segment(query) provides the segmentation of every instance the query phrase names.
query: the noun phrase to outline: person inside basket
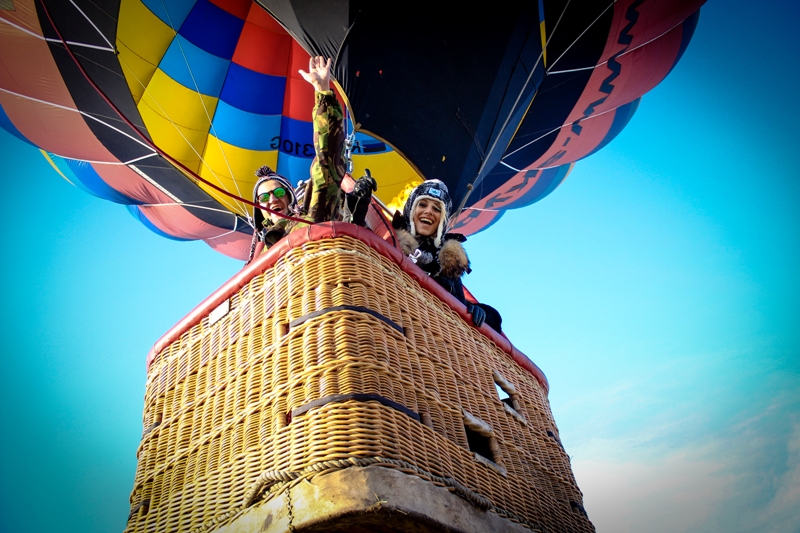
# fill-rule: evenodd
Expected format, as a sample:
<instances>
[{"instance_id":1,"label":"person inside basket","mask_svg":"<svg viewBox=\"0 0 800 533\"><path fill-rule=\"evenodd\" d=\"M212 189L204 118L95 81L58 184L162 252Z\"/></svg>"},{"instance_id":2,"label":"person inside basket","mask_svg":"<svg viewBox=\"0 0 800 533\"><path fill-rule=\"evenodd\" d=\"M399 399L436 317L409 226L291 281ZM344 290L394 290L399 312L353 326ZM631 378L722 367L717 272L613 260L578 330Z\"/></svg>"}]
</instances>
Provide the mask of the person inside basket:
<instances>
[{"instance_id":1,"label":"person inside basket","mask_svg":"<svg viewBox=\"0 0 800 533\"><path fill-rule=\"evenodd\" d=\"M502 320L499 313L489 305L467 301L461 279L464 274L471 272L469 260L462 244L467 239L463 235L447 232L452 204L447 186L441 180L431 179L424 182L411 191L402 212L397 211L392 221L397 233L399 249L451 294L464 304L472 315L473 323L478 327L484 322L500 333Z\"/></svg>"},{"instance_id":2,"label":"person inside basket","mask_svg":"<svg viewBox=\"0 0 800 533\"><path fill-rule=\"evenodd\" d=\"M248 263L294 229L308 223L317 223L337 219L342 208L346 207L348 212L354 213L353 222L363 226L366 209L377 186L375 180L370 176L359 178L352 192L345 194L340 193L340 184L346 171L344 122L342 109L330 86L331 58L310 57L308 73L300 69L301 76L315 88L315 104L312 116L314 135L313 141L315 152L310 171L310 179L293 189L290 181L264 165L256 171L257 181L254 188L254 202L262 207L253 209L254 231Z\"/></svg>"}]
</instances>

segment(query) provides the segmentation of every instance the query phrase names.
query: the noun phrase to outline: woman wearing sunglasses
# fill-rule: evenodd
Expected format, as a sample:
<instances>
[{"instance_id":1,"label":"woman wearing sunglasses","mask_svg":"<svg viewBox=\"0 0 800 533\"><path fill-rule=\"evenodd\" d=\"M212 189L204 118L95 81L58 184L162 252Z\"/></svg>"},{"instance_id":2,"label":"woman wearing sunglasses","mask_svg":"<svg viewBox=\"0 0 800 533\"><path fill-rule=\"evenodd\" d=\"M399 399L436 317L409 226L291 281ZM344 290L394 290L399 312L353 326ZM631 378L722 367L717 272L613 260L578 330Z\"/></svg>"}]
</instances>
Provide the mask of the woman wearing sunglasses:
<instances>
[{"instance_id":1,"label":"woman wearing sunglasses","mask_svg":"<svg viewBox=\"0 0 800 533\"><path fill-rule=\"evenodd\" d=\"M346 164L344 143L345 133L342 109L330 87L330 74L331 60L319 56L310 58L308 72L300 70L301 76L315 88L315 106L313 112L314 143L315 155L311 166L310 177L302 191L295 191L288 179L276 173L266 165L255 171L259 179L254 188L254 202L263 207L254 209L253 217L255 229L248 263L254 258L301 224L296 218L301 218L311 223L325 222L334 219L337 213L337 200L340 194L340 184L346 171ZM350 209L355 205L367 205L376 186L374 179L366 177L358 180L353 192L347 195L347 202ZM302 196L303 204L298 206L298 196Z\"/></svg>"}]
</instances>

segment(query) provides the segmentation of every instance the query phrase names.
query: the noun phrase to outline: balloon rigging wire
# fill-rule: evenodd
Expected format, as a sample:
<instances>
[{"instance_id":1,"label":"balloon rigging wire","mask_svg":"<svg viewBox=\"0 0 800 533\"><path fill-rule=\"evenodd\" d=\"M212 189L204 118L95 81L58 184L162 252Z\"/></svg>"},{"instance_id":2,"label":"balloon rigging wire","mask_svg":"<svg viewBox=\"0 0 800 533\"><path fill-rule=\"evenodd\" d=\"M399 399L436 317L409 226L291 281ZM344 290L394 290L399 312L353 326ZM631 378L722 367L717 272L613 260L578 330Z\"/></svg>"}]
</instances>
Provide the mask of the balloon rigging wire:
<instances>
[{"instance_id":1,"label":"balloon rigging wire","mask_svg":"<svg viewBox=\"0 0 800 533\"><path fill-rule=\"evenodd\" d=\"M120 130L114 126L100 119L78 109L47 101L19 93L0 87L0 91L23 99L43 104L67 111L77 113L85 117L93 120L117 132L144 147L152 150L151 146ZM106 162L96 161L99 163L111 164L110 162ZM91 163L95 163L95 161L82 160ZM153 151L151 155L155 155L156 151ZM71 159L75 158L67 158Z\"/></svg>"},{"instance_id":2,"label":"balloon rigging wire","mask_svg":"<svg viewBox=\"0 0 800 533\"><path fill-rule=\"evenodd\" d=\"M338 64L338 60L341 53L343 49L344 45L348 38L361 13L360 9L356 14L351 23L347 29L338 47L335 55L333 61L334 64ZM301 40L295 39L299 42Z\"/></svg>"},{"instance_id":3,"label":"balloon rigging wire","mask_svg":"<svg viewBox=\"0 0 800 533\"><path fill-rule=\"evenodd\" d=\"M236 232L238 228L238 222L239 218L234 215L234 227L233 229L219 235L218 235L204 239L203 240L207 242L208 241L216 239L232 234Z\"/></svg>"},{"instance_id":4,"label":"balloon rigging wire","mask_svg":"<svg viewBox=\"0 0 800 533\"><path fill-rule=\"evenodd\" d=\"M383 211L386 215L393 216L394 213L376 196L373 195L373 198Z\"/></svg>"},{"instance_id":5,"label":"balloon rigging wire","mask_svg":"<svg viewBox=\"0 0 800 533\"><path fill-rule=\"evenodd\" d=\"M613 0L581 33L548 68L545 74L549 75L551 70L555 65L580 39L618 0ZM569 6L570 0L565 5L557 21L545 43L545 46L530 73L526 82L523 86L523 92L529 82L544 53L553 37ZM500 161L501 164L518 171L502 160L533 144L564 127L564 124L557 127L511 152L503 155ZM610 111L598 113L581 119L582 121L602 115ZM522 95L521 91L514 106L515 108ZM507 126L510 115L507 119L500 132ZM493 149L499 139L499 135L495 140L491 150ZM484 161L479 169L478 176L483 169Z\"/></svg>"},{"instance_id":6,"label":"balloon rigging wire","mask_svg":"<svg viewBox=\"0 0 800 533\"><path fill-rule=\"evenodd\" d=\"M585 122L587 121L615 111L617 107L610 109L581 118L577 120L566 124L560 125L543 134L531 141L509 153L505 154L503 157L508 157L554 133L566 127L570 127L578 122ZM501 160L501 163L514 170L520 171L522 170L515 169ZM541 167L544 168L554 168L552 167ZM559 166L558 164L553 166Z\"/></svg>"},{"instance_id":7,"label":"balloon rigging wire","mask_svg":"<svg viewBox=\"0 0 800 533\"><path fill-rule=\"evenodd\" d=\"M533 75L542 59L551 39L555 33L567 10L572 0L568 0L563 9L547 40L534 65L531 69L526 80L517 96L513 106L511 108L512 112L517 106ZM508 114L503 124L488 151L489 154L493 152L503 132L507 127L512 114ZM487 160L482 158L481 164L475 177L476 181L484 169ZM467 193L467 197L471 193L471 189Z\"/></svg>"},{"instance_id":8,"label":"balloon rigging wire","mask_svg":"<svg viewBox=\"0 0 800 533\"><path fill-rule=\"evenodd\" d=\"M672 31L676 28L684 24L685 20L677 23L657 36L635 47L625 50L617 55L612 56L613 59L617 59L642 48L662 38ZM607 64L610 59L601 62L594 66L571 69L552 72L548 71L550 75L575 72L595 69L596 68Z\"/></svg>"},{"instance_id":9,"label":"balloon rigging wire","mask_svg":"<svg viewBox=\"0 0 800 533\"><path fill-rule=\"evenodd\" d=\"M223 209L216 208L190 203L185 203L181 202L178 207L186 207L205 210L227 214L232 214L231 212ZM177 204L173 202L168 202L166 203L152 203L134 204L138 207L175 207Z\"/></svg>"},{"instance_id":10,"label":"balloon rigging wire","mask_svg":"<svg viewBox=\"0 0 800 533\"><path fill-rule=\"evenodd\" d=\"M153 110L161 113L170 123L175 129L178 134L198 157L201 162L205 163L205 160L189 141L177 125L171 118L169 114L152 94L145 85L138 77L128 63L122 57L118 57L122 64L128 67L133 75L144 90L146 94L150 95L154 103L158 106L158 111L149 106ZM137 172L147 180L180 203L172 194L167 192L163 187L158 184L145 174L138 171ZM217 200L226 207L228 211L234 212L240 207L237 203L230 204L222 198ZM214 176L219 179L216 173L210 169L210 165L206 165ZM248 215L248 224L252 226ZM157 151L150 155L158 155Z\"/></svg>"},{"instance_id":11,"label":"balloon rigging wire","mask_svg":"<svg viewBox=\"0 0 800 533\"><path fill-rule=\"evenodd\" d=\"M454 227L456 224L460 215L463 211L466 203L474 188L472 183L467 184L467 189L466 193L459 206L455 213L452 215L448 221L448 227Z\"/></svg>"},{"instance_id":12,"label":"balloon rigging wire","mask_svg":"<svg viewBox=\"0 0 800 533\"><path fill-rule=\"evenodd\" d=\"M132 159L127 161L116 163L108 163L110 164L114 164L129 165L148 158L158 155L156 152L152 152L152 153Z\"/></svg>"},{"instance_id":13,"label":"balloon rigging wire","mask_svg":"<svg viewBox=\"0 0 800 533\"><path fill-rule=\"evenodd\" d=\"M565 127L574 125L577 121L574 121L568 124L561 125L549 131L509 153L503 156L508 157L550 135L555 132L560 130ZM631 49L627 49L613 57L616 58L621 57L645 46L661 38L668 33L684 23L681 21L659 35ZM584 70L593 69L608 63L607 60L593 67L587 67L579 69L552 72L548 71L548 75L566 73ZM598 117L616 110L619 106L578 119L582 122ZM551 69L559 59L561 59L568 49L551 65ZM501 160L501 163L513 169L512 167ZM570 46L574 45L580 37L580 35ZM605 13L611 5L609 5L603 13ZM598 17L592 24L601 18ZM586 29L581 35L585 34Z\"/></svg>"},{"instance_id":14,"label":"balloon rigging wire","mask_svg":"<svg viewBox=\"0 0 800 533\"><path fill-rule=\"evenodd\" d=\"M179 33L171 19L168 8L163 0L161 2L168 19L170 28L176 33L174 40L178 44L181 54L190 76L207 119L208 119L210 127L226 165L235 187L238 195L243 196L237 180L233 178L233 172L216 130L214 123L203 98L192 69L183 47ZM203 157L199 154L184 136L184 138L193 150L204 163ZM218 180L219 178L213 170L210 165L205 165ZM166 115L176 130L180 131L176 124ZM247 212L247 208L242 210ZM154 97L153 101L157 101ZM159 103L159 107L163 109ZM248 219L250 218L248 213Z\"/></svg>"},{"instance_id":15,"label":"balloon rigging wire","mask_svg":"<svg viewBox=\"0 0 800 533\"><path fill-rule=\"evenodd\" d=\"M391 224L389 224L387 219L384 215L373 202L370 202L370 206L374 209L381 221L389 233L392 239L392 242L395 247L398 247L396 232ZM373 196L372 199L378 201L376 202L385 209L385 207L380 201L377 197Z\"/></svg>"},{"instance_id":16,"label":"balloon rigging wire","mask_svg":"<svg viewBox=\"0 0 800 533\"><path fill-rule=\"evenodd\" d=\"M114 51L114 47L112 44L95 24L91 19L91 18L86 15L75 2L74 0L70 0L70 2L73 6L87 21L97 32L103 39L109 47L112 52Z\"/></svg>"},{"instance_id":17,"label":"balloon rigging wire","mask_svg":"<svg viewBox=\"0 0 800 533\"><path fill-rule=\"evenodd\" d=\"M91 78L73 52L54 22L43 0L38 0L50 23L65 49L84 77L95 90L120 118L139 135L150 148L154 150L181 170L188 176L190 176L223 194L251 206L293 221L305 223L309 223L308 220L283 214L269 209L256 203L237 196L221 187L206 180L167 153L146 137L119 109ZM103 122L81 111L82 116L89 116L99 122Z\"/></svg>"},{"instance_id":18,"label":"balloon rigging wire","mask_svg":"<svg viewBox=\"0 0 800 533\"><path fill-rule=\"evenodd\" d=\"M463 210L465 211L469 211L488 212L494 213L502 211L499 209L491 209L483 208L471 207L467 207Z\"/></svg>"},{"instance_id":19,"label":"balloon rigging wire","mask_svg":"<svg viewBox=\"0 0 800 533\"><path fill-rule=\"evenodd\" d=\"M387 215L391 215L387 206L376 196L372 194L369 207L375 210L377 215L387 230L392 239L393 245L397 248L397 240L396 233L392 225L388 224ZM352 119L348 118L350 115L349 108L345 106L345 155L347 162L347 172L352 173L354 163L352 159L352 150L355 139L355 128L348 133L350 124L352 126ZM365 174L371 176L369 169L365 169ZM383 214L376 204L377 204L384 212Z\"/></svg>"},{"instance_id":20,"label":"balloon rigging wire","mask_svg":"<svg viewBox=\"0 0 800 533\"><path fill-rule=\"evenodd\" d=\"M61 43L61 40L51 38L47 38L40 34L34 32L29 29L14 23L4 18L0 18L0 22L4 23L18 30L35 38L46 42ZM72 46L89 48L113 53L115 50L111 48L72 41L65 41Z\"/></svg>"},{"instance_id":21,"label":"balloon rigging wire","mask_svg":"<svg viewBox=\"0 0 800 533\"><path fill-rule=\"evenodd\" d=\"M582 38L585 33L591 29L594 24L602 18L605 14L616 2L616 0L613 0L583 31L562 53L550 66L547 70L548 75L552 69L577 42Z\"/></svg>"}]
</instances>

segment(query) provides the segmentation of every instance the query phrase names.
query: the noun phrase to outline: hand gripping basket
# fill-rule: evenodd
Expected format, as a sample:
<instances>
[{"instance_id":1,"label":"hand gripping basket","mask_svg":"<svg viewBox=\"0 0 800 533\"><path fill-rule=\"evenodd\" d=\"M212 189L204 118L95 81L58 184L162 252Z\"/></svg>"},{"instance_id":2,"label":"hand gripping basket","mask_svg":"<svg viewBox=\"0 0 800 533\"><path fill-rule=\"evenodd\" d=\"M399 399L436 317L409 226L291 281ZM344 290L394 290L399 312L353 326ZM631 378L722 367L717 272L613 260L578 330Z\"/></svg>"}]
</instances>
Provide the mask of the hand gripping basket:
<instances>
[{"instance_id":1,"label":"hand gripping basket","mask_svg":"<svg viewBox=\"0 0 800 533\"><path fill-rule=\"evenodd\" d=\"M397 531L493 531L594 532L583 510L582 500L547 401L547 380L538 368L486 325L476 330L462 306L392 246L368 231L349 224L327 222L294 232L229 281L159 341L149 356L142 437L126 532Z\"/></svg>"}]
</instances>

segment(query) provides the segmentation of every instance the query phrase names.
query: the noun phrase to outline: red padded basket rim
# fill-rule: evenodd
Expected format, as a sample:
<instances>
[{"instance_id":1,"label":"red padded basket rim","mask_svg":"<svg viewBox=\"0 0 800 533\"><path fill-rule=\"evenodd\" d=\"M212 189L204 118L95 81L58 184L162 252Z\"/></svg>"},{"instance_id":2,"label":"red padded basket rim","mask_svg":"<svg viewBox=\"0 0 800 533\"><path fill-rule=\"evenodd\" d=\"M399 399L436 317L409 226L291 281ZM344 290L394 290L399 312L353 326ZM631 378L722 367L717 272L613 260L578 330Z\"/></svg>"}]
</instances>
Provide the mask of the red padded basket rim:
<instances>
[{"instance_id":1,"label":"red padded basket rim","mask_svg":"<svg viewBox=\"0 0 800 533\"><path fill-rule=\"evenodd\" d=\"M261 274L274 265L278 260L292 249L314 241L348 236L359 240L399 266L425 289L434 294L461 316L468 324L472 325L471 316L463 305L418 267L398 249L382 239L369 230L352 224L339 222L328 222L306 226L296 230L277 243L234 276L196 307L158 340L147 355L146 365L148 370L158 354L187 331L198 323L213 310L250 282L256 276ZM478 330L512 358L518 365L532 374L544 388L545 392L549 392L549 384L542 370L524 354L515 348L507 338L484 324Z\"/></svg>"}]
</instances>

